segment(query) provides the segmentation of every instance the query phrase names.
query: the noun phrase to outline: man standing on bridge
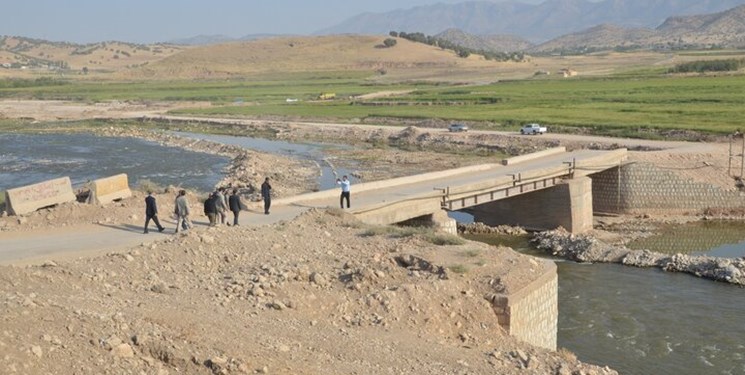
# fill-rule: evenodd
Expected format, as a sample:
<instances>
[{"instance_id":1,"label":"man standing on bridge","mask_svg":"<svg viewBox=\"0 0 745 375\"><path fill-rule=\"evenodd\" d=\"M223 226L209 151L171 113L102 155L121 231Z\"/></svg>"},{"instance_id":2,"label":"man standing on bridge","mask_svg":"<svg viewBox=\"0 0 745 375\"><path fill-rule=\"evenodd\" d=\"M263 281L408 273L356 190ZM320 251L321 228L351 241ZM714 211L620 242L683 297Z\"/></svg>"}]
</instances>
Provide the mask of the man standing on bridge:
<instances>
[{"instance_id":1,"label":"man standing on bridge","mask_svg":"<svg viewBox=\"0 0 745 375\"><path fill-rule=\"evenodd\" d=\"M156 200L152 195L152 191L148 190L148 195L145 199L146 207L146 220L144 230L145 234L150 233L148 229L151 218L157 227L159 232L163 232L164 228L160 223L157 215L158 211L157 209Z\"/></svg>"},{"instance_id":2,"label":"man standing on bridge","mask_svg":"<svg viewBox=\"0 0 745 375\"><path fill-rule=\"evenodd\" d=\"M340 201L340 205L343 210L344 206L344 201L346 198L347 208L350 208L350 182L347 176L345 174L340 181L338 178L336 181L339 186L340 184L341 190Z\"/></svg>"}]
</instances>

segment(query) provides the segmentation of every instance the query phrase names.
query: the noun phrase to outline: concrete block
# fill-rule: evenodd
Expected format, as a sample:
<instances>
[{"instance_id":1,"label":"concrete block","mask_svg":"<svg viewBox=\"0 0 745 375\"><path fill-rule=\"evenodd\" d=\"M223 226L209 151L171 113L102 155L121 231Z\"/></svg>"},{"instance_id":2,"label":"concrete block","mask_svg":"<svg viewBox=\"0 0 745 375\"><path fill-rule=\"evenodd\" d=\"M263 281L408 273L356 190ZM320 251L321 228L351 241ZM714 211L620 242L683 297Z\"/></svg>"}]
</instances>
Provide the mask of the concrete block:
<instances>
[{"instance_id":1,"label":"concrete block","mask_svg":"<svg viewBox=\"0 0 745 375\"><path fill-rule=\"evenodd\" d=\"M6 190L5 197L7 210L10 215L23 215L35 211L40 208L46 207L68 202L74 202L76 198L73 192L71 182L69 177L65 177L30 185Z\"/></svg>"},{"instance_id":2,"label":"concrete block","mask_svg":"<svg viewBox=\"0 0 745 375\"><path fill-rule=\"evenodd\" d=\"M128 184L128 178L126 174L117 175L92 181L91 186L91 195L88 203L101 204L106 204L118 200L119 200L133 196Z\"/></svg>"}]
</instances>

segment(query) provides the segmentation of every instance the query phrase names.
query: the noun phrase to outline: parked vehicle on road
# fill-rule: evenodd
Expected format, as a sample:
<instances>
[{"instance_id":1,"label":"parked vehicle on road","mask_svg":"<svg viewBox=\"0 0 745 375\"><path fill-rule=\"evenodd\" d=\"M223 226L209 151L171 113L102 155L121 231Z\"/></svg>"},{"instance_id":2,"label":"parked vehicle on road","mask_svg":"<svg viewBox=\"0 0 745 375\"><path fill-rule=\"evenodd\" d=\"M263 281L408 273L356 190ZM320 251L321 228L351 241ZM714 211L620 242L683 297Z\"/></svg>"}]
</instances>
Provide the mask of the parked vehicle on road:
<instances>
[{"instance_id":1,"label":"parked vehicle on road","mask_svg":"<svg viewBox=\"0 0 745 375\"><path fill-rule=\"evenodd\" d=\"M524 126L520 129L520 133L524 135L528 134L533 135L539 135L547 132L547 127L540 126L540 125L535 123L531 123Z\"/></svg>"},{"instance_id":2,"label":"parked vehicle on road","mask_svg":"<svg viewBox=\"0 0 745 375\"><path fill-rule=\"evenodd\" d=\"M463 124L454 123L454 124L449 125L448 130L451 132L464 132L468 131L468 126L467 126Z\"/></svg>"}]
</instances>

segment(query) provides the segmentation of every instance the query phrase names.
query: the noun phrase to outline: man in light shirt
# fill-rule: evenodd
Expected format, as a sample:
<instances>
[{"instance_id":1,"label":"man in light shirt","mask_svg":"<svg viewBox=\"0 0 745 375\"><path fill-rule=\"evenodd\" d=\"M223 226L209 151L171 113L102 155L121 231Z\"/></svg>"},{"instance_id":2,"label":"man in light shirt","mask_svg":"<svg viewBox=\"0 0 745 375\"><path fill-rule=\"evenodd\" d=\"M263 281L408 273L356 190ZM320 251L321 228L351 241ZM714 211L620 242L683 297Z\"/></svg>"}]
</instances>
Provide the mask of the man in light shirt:
<instances>
[{"instance_id":1,"label":"man in light shirt","mask_svg":"<svg viewBox=\"0 0 745 375\"><path fill-rule=\"evenodd\" d=\"M345 174L340 181L340 179L335 180L341 188L340 205L343 210L344 207L344 200L346 199L347 208L350 208L350 182L347 176Z\"/></svg>"}]
</instances>

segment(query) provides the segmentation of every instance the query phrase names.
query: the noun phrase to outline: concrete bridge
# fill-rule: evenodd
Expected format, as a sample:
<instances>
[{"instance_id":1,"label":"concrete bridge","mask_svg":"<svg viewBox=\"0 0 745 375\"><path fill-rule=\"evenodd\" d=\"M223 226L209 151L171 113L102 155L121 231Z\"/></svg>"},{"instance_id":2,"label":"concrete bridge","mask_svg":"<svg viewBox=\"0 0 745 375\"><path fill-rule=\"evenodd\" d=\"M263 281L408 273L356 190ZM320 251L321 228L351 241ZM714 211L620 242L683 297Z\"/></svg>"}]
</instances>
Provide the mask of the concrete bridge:
<instances>
[{"instance_id":1,"label":"concrete bridge","mask_svg":"<svg viewBox=\"0 0 745 375\"><path fill-rule=\"evenodd\" d=\"M368 183L352 184L352 213L363 222L382 225L415 221L432 224L446 231L455 232L455 222L447 216L447 211L461 211L473 214L476 220L492 225L504 224L519 225L531 229L553 229L560 226L576 234L592 228L592 187L590 175L612 168L617 168L627 155L626 149L607 151L584 150L566 153L562 147L533 154L505 160L502 164L487 164ZM330 190L277 200L274 204L300 207L324 207L337 205L338 191Z\"/></svg>"},{"instance_id":2,"label":"concrete bridge","mask_svg":"<svg viewBox=\"0 0 745 375\"><path fill-rule=\"evenodd\" d=\"M592 183L586 176L618 167L627 150L566 152L562 149L554 149L506 160L501 164L486 164L367 183L352 183L352 213L365 223L382 225L412 221L435 226L455 234L455 221L446 216L448 211L461 211L473 214L476 220L492 225L503 224L521 225L531 229L552 229L559 225L577 233L592 227ZM72 253L83 254L97 251L125 248L143 243L140 221L136 223L124 223L108 225L89 225L78 228L66 228L53 231L39 230L14 233L0 233L0 264L49 259L54 254ZM323 191L274 200L271 215L264 215L258 203L244 219L246 225L267 225L283 220L290 220L310 208L339 207L339 189ZM166 234L152 234L147 241L154 240ZM201 224L203 219L199 215L194 219ZM130 191L125 180L120 184ZM163 222L173 225L166 217Z\"/></svg>"}]
</instances>

